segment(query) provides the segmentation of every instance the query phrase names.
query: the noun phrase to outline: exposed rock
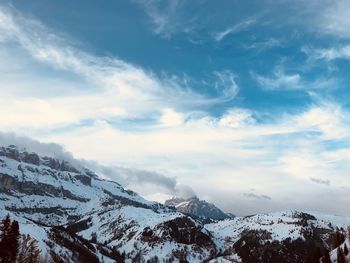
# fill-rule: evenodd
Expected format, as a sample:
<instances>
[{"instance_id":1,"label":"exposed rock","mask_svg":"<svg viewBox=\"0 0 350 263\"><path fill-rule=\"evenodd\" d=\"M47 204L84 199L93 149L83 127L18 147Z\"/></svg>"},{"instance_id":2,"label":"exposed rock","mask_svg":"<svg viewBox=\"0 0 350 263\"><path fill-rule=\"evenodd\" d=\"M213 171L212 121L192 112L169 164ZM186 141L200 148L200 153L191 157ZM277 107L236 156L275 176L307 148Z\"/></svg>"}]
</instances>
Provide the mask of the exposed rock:
<instances>
[{"instance_id":1,"label":"exposed rock","mask_svg":"<svg viewBox=\"0 0 350 263\"><path fill-rule=\"evenodd\" d=\"M165 200L165 205L175 207L177 211L196 217L200 218L216 220L221 220L229 218L232 218L232 215L227 214L222 211L213 204L207 202L203 200L201 200L197 197L192 197L187 199L175 197L166 201Z\"/></svg>"}]
</instances>

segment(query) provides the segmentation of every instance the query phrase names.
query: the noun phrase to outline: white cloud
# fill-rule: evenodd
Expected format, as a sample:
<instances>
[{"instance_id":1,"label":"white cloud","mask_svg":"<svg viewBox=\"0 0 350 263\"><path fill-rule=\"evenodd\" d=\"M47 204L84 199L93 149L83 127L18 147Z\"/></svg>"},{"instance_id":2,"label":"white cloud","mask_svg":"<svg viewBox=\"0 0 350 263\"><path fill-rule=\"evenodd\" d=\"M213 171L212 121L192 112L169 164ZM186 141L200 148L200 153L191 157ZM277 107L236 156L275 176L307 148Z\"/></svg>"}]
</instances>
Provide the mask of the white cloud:
<instances>
[{"instance_id":1,"label":"white cloud","mask_svg":"<svg viewBox=\"0 0 350 263\"><path fill-rule=\"evenodd\" d=\"M336 85L336 80L332 78L320 77L314 80L307 80L303 79L299 73L286 73L282 66L277 66L273 72L273 76L265 76L254 73L256 72L251 72L252 77L256 80L262 89L267 90L303 90L305 91L334 89Z\"/></svg>"},{"instance_id":2,"label":"white cloud","mask_svg":"<svg viewBox=\"0 0 350 263\"><path fill-rule=\"evenodd\" d=\"M145 118L163 111L168 108L193 107L204 104L213 104L233 99L237 92L238 88L233 79L229 79L227 83L220 77L221 89L217 91L218 96L210 97L192 91L190 87L182 87L176 78L160 78L152 73L118 59L109 57L99 57L81 50L68 41L57 36L44 26L35 20L26 18L12 10L0 7L0 33L2 37L2 54L9 62L12 68L12 77L8 78L8 73L0 73L0 77L5 80L0 87L4 95L0 99L0 121L5 129L41 128L48 126L55 128L74 123L78 123L87 119L130 118ZM54 84L55 88L43 86L37 83ZM51 90L51 95L43 95L47 90ZM13 91L13 86L19 86L18 91ZM74 87L69 92L65 86ZM50 79L55 79L56 83L50 83ZM26 67L20 66L24 63Z\"/></svg>"},{"instance_id":3,"label":"white cloud","mask_svg":"<svg viewBox=\"0 0 350 263\"><path fill-rule=\"evenodd\" d=\"M339 0L337 1L328 1L325 3L320 2L320 8L321 12L318 13L316 21L321 32L336 36L342 38L350 38L350 20L349 16L350 8L350 2L346 0Z\"/></svg>"},{"instance_id":4,"label":"white cloud","mask_svg":"<svg viewBox=\"0 0 350 263\"><path fill-rule=\"evenodd\" d=\"M237 128L241 127L245 125L254 124L256 120L252 117L252 113L246 109L242 109L236 108L237 109L232 109L222 116L219 121L219 125L226 127Z\"/></svg>"},{"instance_id":5,"label":"white cloud","mask_svg":"<svg viewBox=\"0 0 350 263\"><path fill-rule=\"evenodd\" d=\"M315 131L321 132L325 139L329 138L332 139L341 139L349 136L348 125L348 114L344 114L339 106L332 104L326 106L314 107L300 115L295 118L296 125L302 129L307 129Z\"/></svg>"},{"instance_id":6,"label":"white cloud","mask_svg":"<svg viewBox=\"0 0 350 263\"><path fill-rule=\"evenodd\" d=\"M228 28L221 32L218 32L214 34L214 38L216 41L220 41L230 34L238 33L239 32L245 30L250 27L256 24L257 20L256 18L251 18L242 21Z\"/></svg>"},{"instance_id":7,"label":"white cloud","mask_svg":"<svg viewBox=\"0 0 350 263\"><path fill-rule=\"evenodd\" d=\"M177 126L183 124L184 120L184 119L183 115L177 112L170 108L165 108L167 109L164 109L159 121L163 126Z\"/></svg>"},{"instance_id":8,"label":"white cloud","mask_svg":"<svg viewBox=\"0 0 350 263\"><path fill-rule=\"evenodd\" d=\"M55 141L62 144L79 158L97 161L108 167L114 167L112 175L95 166L91 167L124 184L146 196L164 199L172 195L182 192L176 185L180 184L189 185L196 189L198 195L210 199L229 211L239 214L290 208L304 209L309 203L298 203L302 197L312 201L323 191L322 184L315 184L311 178L324 181L333 181L328 191L333 191L333 200L339 202L339 188L349 186L346 182L350 156L348 147L341 150L324 148L322 144L344 140L349 141L349 113L332 104L313 105L313 107L297 115L275 116L273 121L262 124L256 121L253 112L240 108L233 108L217 118L198 114L185 116L168 108L159 118L160 124L164 115L168 115L165 129L156 125L142 130L122 130L102 121L96 121L92 126L81 127L68 131L37 136L47 142ZM269 196L272 200L265 198L240 198L249 191L248 187L256 189L256 194ZM152 171L152 182L140 181L138 177L145 175L144 170ZM230 207L221 203L222 198L234 198L234 204ZM315 202L313 209L328 210L323 202ZM298 197L293 201L285 199L298 192ZM127 177L119 167L133 167L131 168L121 168L127 171L140 171L128 173ZM18 143L17 139L10 138L5 141ZM225 197L220 197L220 193L226 193ZM347 212L343 208L337 212ZM32 143L27 144L30 149ZM166 178L160 177L164 173ZM261 210L262 203L265 210Z\"/></svg>"},{"instance_id":9,"label":"white cloud","mask_svg":"<svg viewBox=\"0 0 350 263\"><path fill-rule=\"evenodd\" d=\"M323 35L344 39L350 39L350 20L348 14L350 10L350 6L349 1L345 0L322 0L324 1L314 0L305 1L301 0L286 0L278 2L267 0L262 1L265 8L262 13L248 18L225 28L222 31L216 32L211 36L217 41L221 41L229 35L246 30L252 26L256 25L263 13L264 17L263 25L270 25L288 27L296 25L311 32L316 32ZM194 13L186 14L183 7L192 1L180 0L169 1L147 0L132 0L142 6L152 23L152 28L155 33L167 38L172 36L175 32L182 32L186 33L195 31L196 27L205 28L212 30L213 24L215 27L221 22L215 19L216 24L212 23L211 19L204 19L207 17L211 18L212 13L200 13L202 5L206 1L200 1L196 8L200 14L197 18ZM266 45L266 47L279 44L271 40L267 40L257 44L257 46ZM222 8L227 8L227 5L223 5Z\"/></svg>"},{"instance_id":10,"label":"white cloud","mask_svg":"<svg viewBox=\"0 0 350 263\"><path fill-rule=\"evenodd\" d=\"M322 48L320 49L307 47L303 47L302 50L311 60L318 60L323 59L327 61L330 61L338 59L344 59L349 60L350 58L350 45L346 45L342 46L329 48Z\"/></svg>"},{"instance_id":11,"label":"white cloud","mask_svg":"<svg viewBox=\"0 0 350 263\"><path fill-rule=\"evenodd\" d=\"M324 36L333 36L339 39L350 39L350 18L349 20L350 4L348 0L339 0L335 1L331 0L311 0L307 1L299 0L285 0L281 6L284 10L276 10L284 14L286 9L294 12L288 17L282 16L283 21L278 21L285 25L297 25L312 32L316 32ZM329 37L326 41L330 41Z\"/></svg>"},{"instance_id":12,"label":"white cloud","mask_svg":"<svg viewBox=\"0 0 350 263\"><path fill-rule=\"evenodd\" d=\"M142 6L150 19L153 27L152 27L155 34L158 34L163 37L168 38L175 32L179 29L179 23L183 24L182 25L182 30L186 31L189 28L185 26L186 22L178 18L178 14L179 8L186 2L183 0L173 0L169 1L167 0L163 2L155 0L135 0L135 2Z\"/></svg>"},{"instance_id":13,"label":"white cloud","mask_svg":"<svg viewBox=\"0 0 350 263\"><path fill-rule=\"evenodd\" d=\"M267 90L286 89L295 89L300 88L301 84L301 76L298 74L287 74L280 69L276 69L273 74L275 76L271 77L267 77L256 74L253 74L260 86Z\"/></svg>"},{"instance_id":14,"label":"white cloud","mask_svg":"<svg viewBox=\"0 0 350 263\"><path fill-rule=\"evenodd\" d=\"M260 41L257 41L251 44L245 45L245 48L250 49L255 49L259 52L260 52L264 50L282 46L282 41L278 39L274 38L268 38L268 39Z\"/></svg>"},{"instance_id":15,"label":"white cloud","mask_svg":"<svg viewBox=\"0 0 350 263\"><path fill-rule=\"evenodd\" d=\"M222 71L218 71L214 72L215 77L216 75L216 80L214 81L214 85L217 91L225 97L227 101L232 100L237 94L239 90L239 88L236 82L236 78L235 74L228 70L224 70Z\"/></svg>"},{"instance_id":16,"label":"white cloud","mask_svg":"<svg viewBox=\"0 0 350 263\"><path fill-rule=\"evenodd\" d=\"M218 192L226 192L225 198L232 197L242 200L229 209L238 214L255 212L260 209L258 203L247 212L245 205L253 199L239 199L239 195L249 192L247 187L252 187L259 193L269 196L271 200L262 198L257 202L264 202L265 211L270 210L291 208L304 209L308 204L299 202L301 198L308 198L313 204L315 209L327 211L328 207L313 200L324 190L320 184L315 184L310 178L332 182L331 189L334 201L339 201L339 189L344 186L349 186L346 182L349 158L337 149L328 149L324 144L336 144L344 140L349 141L349 113L334 105L325 103L321 105L316 105L297 115L285 115L275 116L271 122L260 123L255 120L254 113L244 109L232 109L218 118L202 115L188 116L183 123L169 126L165 130L155 127L142 131L122 131L105 123L68 133L48 136L44 140L61 142L80 157L98 160L107 164L116 163L141 169L154 170L172 177L177 177L179 182L194 187L199 196L205 196L219 203ZM295 192L301 197L286 201L290 195L296 196ZM338 212L346 212L346 209L339 209ZM109 147L116 144L117 148Z\"/></svg>"}]
</instances>

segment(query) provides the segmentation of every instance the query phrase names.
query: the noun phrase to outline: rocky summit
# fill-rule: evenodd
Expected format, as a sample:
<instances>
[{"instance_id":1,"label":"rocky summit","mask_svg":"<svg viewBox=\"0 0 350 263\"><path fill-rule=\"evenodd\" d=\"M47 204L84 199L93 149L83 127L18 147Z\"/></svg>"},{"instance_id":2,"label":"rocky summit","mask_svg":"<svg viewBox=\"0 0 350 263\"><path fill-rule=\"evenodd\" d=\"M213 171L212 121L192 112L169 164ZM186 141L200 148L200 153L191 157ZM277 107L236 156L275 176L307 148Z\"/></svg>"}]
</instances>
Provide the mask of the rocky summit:
<instances>
[{"instance_id":1,"label":"rocky summit","mask_svg":"<svg viewBox=\"0 0 350 263\"><path fill-rule=\"evenodd\" d=\"M208 202L204 200L200 200L198 197L194 196L195 197L188 198L174 197L170 199L165 201L165 205L172 206L178 211L191 216L197 217L201 219L216 220L222 220L234 217L232 215L225 213L213 204Z\"/></svg>"}]
</instances>

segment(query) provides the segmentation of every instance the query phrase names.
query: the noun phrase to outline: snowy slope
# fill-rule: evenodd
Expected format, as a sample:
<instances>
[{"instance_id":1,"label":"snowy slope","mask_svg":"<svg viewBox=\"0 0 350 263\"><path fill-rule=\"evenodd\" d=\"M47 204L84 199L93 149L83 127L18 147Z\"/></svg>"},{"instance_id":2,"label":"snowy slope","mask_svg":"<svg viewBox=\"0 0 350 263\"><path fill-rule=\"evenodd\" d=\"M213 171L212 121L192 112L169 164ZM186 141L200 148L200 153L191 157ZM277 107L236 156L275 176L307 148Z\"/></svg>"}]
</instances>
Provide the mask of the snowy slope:
<instances>
[{"instance_id":1,"label":"snowy slope","mask_svg":"<svg viewBox=\"0 0 350 263\"><path fill-rule=\"evenodd\" d=\"M309 214L296 211L287 211L283 212L278 212L265 214L261 214L245 217L236 217L233 219L226 220L215 223L205 225L205 228L215 234L218 239L228 237L234 241L238 239L242 230L265 230L271 233L271 240L275 240L282 241L288 238L295 240L299 238L303 239L305 230L317 227L333 231L336 227L341 228L345 228L350 225L350 217L326 215L319 213Z\"/></svg>"},{"instance_id":2,"label":"snowy slope","mask_svg":"<svg viewBox=\"0 0 350 263\"><path fill-rule=\"evenodd\" d=\"M339 216L290 211L231 218L207 224L193 216L188 216L188 211L178 212L185 208L197 212L202 209L212 212L215 206L195 198L188 200L174 200L173 208L146 200L134 192L126 190L117 183L101 179L93 172L77 164L73 164L63 160L38 155L16 147L0 147L0 218L10 214L11 219L19 221L21 234L29 234L38 241L42 253L59 258L66 262L148 262L158 262L256 262L304 262L311 250L319 246L329 249L332 234L336 231L344 231L350 223L350 218Z\"/></svg>"},{"instance_id":3,"label":"snowy slope","mask_svg":"<svg viewBox=\"0 0 350 263\"><path fill-rule=\"evenodd\" d=\"M326 215L319 213L310 214L296 211L281 212L265 214L261 214L247 217L237 217L215 223L205 225L206 229L213 234L213 238L216 244L217 248L225 254L234 254L241 249L240 241L244 245L252 236L254 241L258 240L261 246L266 247L269 245L277 242L280 247L287 243L307 243L314 242L318 246L322 245L329 250L330 246L331 236L337 229L345 228L350 225L350 217ZM247 239L241 238L246 235Z\"/></svg>"},{"instance_id":4,"label":"snowy slope","mask_svg":"<svg viewBox=\"0 0 350 263\"><path fill-rule=\"evenodd\" d=\"M65 161L37 155L12 146L0 148L0 216L4 217L9 212L12 219L19 221L21 233L30 235L39 241L40 247L44 254L52 248L47 248L47 243L54 235L56 239L63 239L58 233L50 233L58 226L62 226L69 231L64 238L74 240L76 234L86 240L91 240L95 234L97 239L92 242L95 247L100 247L104 250L115 248L111 253L125 253L131 259L141 252L145 260L157 256L163 258L170 257L174 251L190 251L193 247L199 252L192 256L187 256L194 262L200 262L199 256L204 258L215 252L215 247L209 236L210 235L201 225L173 209L155 202L148 201L131 191L125 190L117 183L101 179L91 171L79 166L75 166ZM59 244L53 251L67 259L73 255L68 249ZM108 260L108 256L99 255L99 251L94 252L103 261ZM168 225L178 234L168 233ZM181 229L176 226L181 224ZM205 240L200 244L200 239Z\"/></svg>"}]
</instances>

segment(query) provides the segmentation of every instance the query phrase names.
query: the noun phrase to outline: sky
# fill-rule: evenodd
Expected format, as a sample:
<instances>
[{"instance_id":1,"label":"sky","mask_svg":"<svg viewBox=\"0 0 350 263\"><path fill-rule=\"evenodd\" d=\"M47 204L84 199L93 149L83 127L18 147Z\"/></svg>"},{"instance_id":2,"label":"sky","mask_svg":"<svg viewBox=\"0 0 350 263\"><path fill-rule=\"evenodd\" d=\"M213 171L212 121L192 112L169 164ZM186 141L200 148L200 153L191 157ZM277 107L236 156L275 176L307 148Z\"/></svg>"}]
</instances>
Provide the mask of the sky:
<instances>
[{"instance_id":1,"label":"sky","mask_svg":"<svg viewBox=\"0 0 350 263\"><path fill-rule=\"evenodd\" d=\"M80 161L105 177L119 182L149 199L161 202L172 196L196 196L214 203L225 211L240 215L293 209L349 215L350 179L350 18L350 2L341 0L279 0L240 1L236 0L191 0L59 1L40 0L34 1L0 0L0 143L23 145L31 149Z\"/></svg>"}]
</instances>

